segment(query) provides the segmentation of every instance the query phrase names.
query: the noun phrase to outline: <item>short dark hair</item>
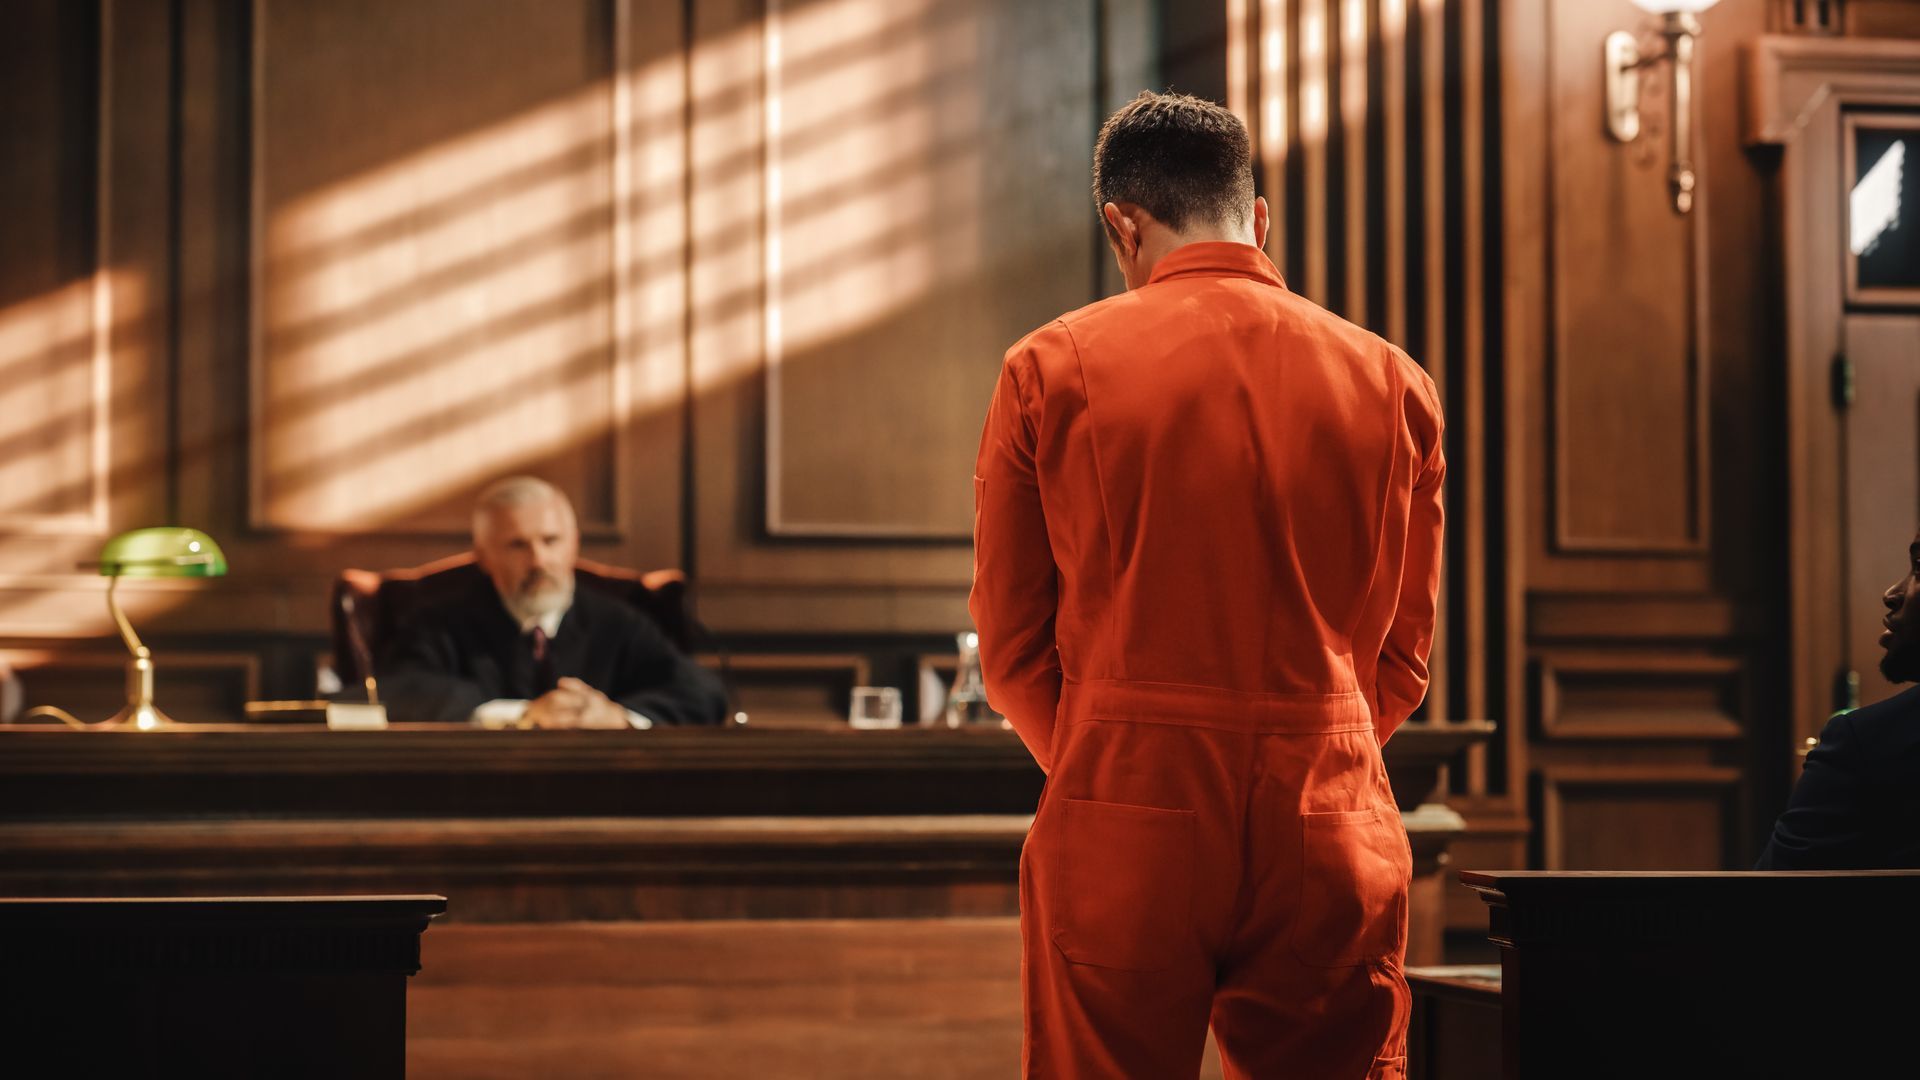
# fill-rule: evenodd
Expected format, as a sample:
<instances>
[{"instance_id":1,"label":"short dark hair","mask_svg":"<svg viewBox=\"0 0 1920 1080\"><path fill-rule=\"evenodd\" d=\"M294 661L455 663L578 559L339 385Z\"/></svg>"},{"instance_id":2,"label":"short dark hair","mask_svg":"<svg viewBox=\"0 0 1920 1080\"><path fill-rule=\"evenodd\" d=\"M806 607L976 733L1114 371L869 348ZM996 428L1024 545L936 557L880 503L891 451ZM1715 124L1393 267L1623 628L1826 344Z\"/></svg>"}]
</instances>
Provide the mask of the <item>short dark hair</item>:
<instances>
[{"instance_id":1,"label":"short dark hair","mask_svg":"<svg viewBox=\"0 0 1920 1080\"><path fill-rule=\"evenodd\" d=\"M1094 152L1093 193L1096 209L1108 203L1133 203L1176 231L1193 222L1229 222L1239 220L1249 211L1254 195L1250 139L1241 119L1220 105L1188 94L1144 92L1111 115L1101 127Z\"/></svg>"}]
</instances>

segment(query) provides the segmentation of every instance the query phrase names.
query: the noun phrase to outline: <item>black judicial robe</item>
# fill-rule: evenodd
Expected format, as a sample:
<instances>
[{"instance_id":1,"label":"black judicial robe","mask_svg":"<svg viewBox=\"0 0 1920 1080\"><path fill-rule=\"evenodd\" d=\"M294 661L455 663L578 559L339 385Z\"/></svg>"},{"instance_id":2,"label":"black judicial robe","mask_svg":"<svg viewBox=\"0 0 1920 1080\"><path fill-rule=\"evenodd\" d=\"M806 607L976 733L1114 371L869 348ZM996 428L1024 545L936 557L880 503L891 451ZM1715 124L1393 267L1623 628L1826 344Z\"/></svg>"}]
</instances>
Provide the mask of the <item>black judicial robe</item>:
<instances>
[{"instance_id":1,"label":"black judicial robe","mask_svg":"<svg viewBox=\"0 0 1920 1080\"><path fill-rule=\"evenodd\" d=\"M539 685L532 640L503 605L490 580L482 575L466 593L423 609L403 625L374 665L382 698L395 720L462 722L483 702L494 699L535 699L548 688ZM550 644L553 676L579 678L623 706L662 725L709 725L722 723L727 706L719 680L679 652L650 619L629 605L588 588L578 589Z\"/></svg>"},{"instance_id":2,"label":"black judicial robe","mask_svg":"<svg viewBox=\"0 0 1920 1080\"><path fill-rule=\"evenodd\" d=\"M1831 718L1808 756L1791 798L1755 868L1761 870L1920 869L1920 686L1887 699Z\"/></svg>"}]
</instances>

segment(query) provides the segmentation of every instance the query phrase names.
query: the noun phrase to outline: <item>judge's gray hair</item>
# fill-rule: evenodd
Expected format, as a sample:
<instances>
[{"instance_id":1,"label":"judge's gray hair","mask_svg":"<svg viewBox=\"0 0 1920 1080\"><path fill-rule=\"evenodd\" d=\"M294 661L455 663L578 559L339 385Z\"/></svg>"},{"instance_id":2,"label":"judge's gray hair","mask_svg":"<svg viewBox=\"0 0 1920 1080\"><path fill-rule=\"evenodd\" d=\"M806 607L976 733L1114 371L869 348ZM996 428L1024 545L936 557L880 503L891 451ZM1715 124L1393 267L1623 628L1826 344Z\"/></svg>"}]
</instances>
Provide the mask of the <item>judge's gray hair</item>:
<instances>
[{"instance_id":1,"label":"judge's gray hair","mask_svg":"<svg viewBox=\"0 0 1920 1080\"><path fill-rule=\"evenodd\" d=\"M487 486L476 499L472 519L472 530L476 542L480 541L493 510L511 508L553 500L563 508L570 524L576 519L569 499L555 486L540 478L528 475L519 475L501 479Z\"/></svg>"}]
</instances>

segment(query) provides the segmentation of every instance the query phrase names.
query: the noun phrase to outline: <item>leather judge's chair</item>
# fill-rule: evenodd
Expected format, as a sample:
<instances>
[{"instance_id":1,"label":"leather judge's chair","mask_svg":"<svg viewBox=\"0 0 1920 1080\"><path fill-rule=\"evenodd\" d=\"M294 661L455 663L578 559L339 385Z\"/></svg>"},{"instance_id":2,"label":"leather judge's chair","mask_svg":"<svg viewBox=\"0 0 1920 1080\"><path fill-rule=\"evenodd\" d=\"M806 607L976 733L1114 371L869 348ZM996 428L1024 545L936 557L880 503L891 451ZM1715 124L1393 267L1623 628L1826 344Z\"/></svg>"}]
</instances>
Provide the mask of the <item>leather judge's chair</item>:
<instances>
[{"instance_id":1,"label":"leather judge's chair","mask_svg":"<svg viewBox=\"0 0 1920 1080\"><path fill-rule=\"evenodd\" d=\"M355 631L371 657L379 656L384 645L415 611L475 587L484 576L471 551L413 568L380 572L356 569L344 570L335 581L330 604L334 667L343 685L354 686L365 678L354 637ZM695 626L687 605L687 581L682 570L665 569L642 573L581 559L575 565L576 589L594 589L632 604L653 620L676 647L690 654Z\"/></svg>"}]
</instances>

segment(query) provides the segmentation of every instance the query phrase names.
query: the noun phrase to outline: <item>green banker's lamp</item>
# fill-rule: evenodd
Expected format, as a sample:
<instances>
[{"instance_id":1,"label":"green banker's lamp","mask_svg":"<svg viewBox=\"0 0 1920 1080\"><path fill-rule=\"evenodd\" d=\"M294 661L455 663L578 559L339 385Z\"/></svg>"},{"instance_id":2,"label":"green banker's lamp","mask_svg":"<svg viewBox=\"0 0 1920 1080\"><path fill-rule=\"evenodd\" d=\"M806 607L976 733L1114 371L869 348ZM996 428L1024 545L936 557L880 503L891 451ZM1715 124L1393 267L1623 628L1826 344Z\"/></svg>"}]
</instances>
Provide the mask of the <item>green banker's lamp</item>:
<instances>
[{"instance_id":1,"label":"green banker's lamp","mask_svg":"<svg viewBox=\"0 0 1920 1080\"><path fill-rule=\"evenodd\" d=\"M225 576L227 561L219 546L205 533L185 527L157 527L132 530L114 537L103 547L97 565L101 574L108 577L107 605L131 654L127 669L127 705L105 722L86 725L63 711L46 706L29 712L53 715L74 726L108 729L154 730L171 726L175 723L153 705L153 664L150 651L140 640L116 599L117 583L123 577L168 578Z\"/></svg>"}]
</instances>

